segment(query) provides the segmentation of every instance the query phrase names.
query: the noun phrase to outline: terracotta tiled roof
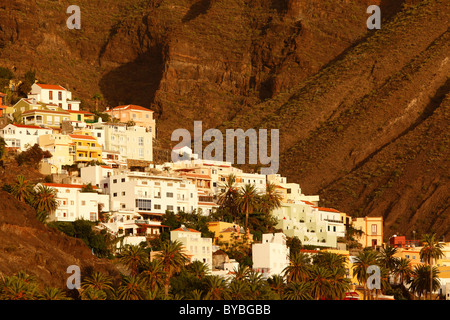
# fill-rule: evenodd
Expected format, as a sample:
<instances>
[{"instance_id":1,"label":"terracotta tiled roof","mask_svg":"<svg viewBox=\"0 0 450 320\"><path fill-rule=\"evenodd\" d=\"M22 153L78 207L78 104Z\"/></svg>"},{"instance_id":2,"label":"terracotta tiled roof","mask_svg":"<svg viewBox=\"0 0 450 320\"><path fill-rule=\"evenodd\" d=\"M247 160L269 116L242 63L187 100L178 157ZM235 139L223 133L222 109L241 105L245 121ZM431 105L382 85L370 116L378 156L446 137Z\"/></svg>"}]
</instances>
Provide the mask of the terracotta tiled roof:
<instances>
[{"instance_id":1,"label":"terracotta tiled roof","mask_svg":"<svg viewBox=\"0 0 450 320\"><path fill-rule=\"evenodd\" d=\"M58 85L40 84L35 84L37 85L43 89L56 90L67 90L63 87Z\"/></svg>"},{"instance_id":2,"label":"terracotta tiled roof","mask_svg":"<svg viewBox=\"0 0 450 320\"><path fill-rule=\"evenodd\" d=\"M46 130L52 130L48 128L43 128L38 126L26 125L17 124L13 124L13 126L23 128L37 129Z\"/></svg>"},{"instance_id":3,"label":"terracotta tiled roof","mask_svg":"<svg viewBox=\"0 0 450 320\"><path fill-rule=\"evenodd\" d=\"M49 113L64 114L69 115L69 112L65 111L60 111L44 110L29 110L24 112L23 113L23 114L40 113Z\"/></svg>"},{"instance_id":4,"label":"terracotta tiled roof","mask_svg":"<svg viewBox=\"0 0 450 320\"><path fill-rule=\"evenodd\" d=\"M189 228L187 228L183 226L182 227L172 230L173 231L178 231L189 232L200 233L199 231Z\"/></svg>"},{"instance_id":5,"label":"terracotta tiled roof","mask_svg":"<svg viewBox=\"0 0 450 320\"><path fill-rule=\"evenodd\" d=\"M107 112L117 111L122 110L133 110L148 111L153 112L153 110L148 109L141 106L133 105L121 105L123 106L118 106L110 110L106 111Z\"/></svg>"},{"instance_id":6,"label":"terracotta tiled roof","mask_svg":"<svg viewBox=\"0 0 450 320\"><path fill-rule=\"evenodd\" d=\"M70 137L74 139L78 139L93 140L97 140L93 137L88 135L81 135L73 134L69 134Z\"/></svg>"},{"instance_id":7,"label":"terracotta tiled roof","mask_svg":"<svg viewBox=\"0 0 450 320\"><path fill-rule=\"evenodd\" d=\"M341 212L337 210L332 208L316 207L312 207L321 211L325 211L330 212L340 213Z\"/></svg>"}]
</instances>

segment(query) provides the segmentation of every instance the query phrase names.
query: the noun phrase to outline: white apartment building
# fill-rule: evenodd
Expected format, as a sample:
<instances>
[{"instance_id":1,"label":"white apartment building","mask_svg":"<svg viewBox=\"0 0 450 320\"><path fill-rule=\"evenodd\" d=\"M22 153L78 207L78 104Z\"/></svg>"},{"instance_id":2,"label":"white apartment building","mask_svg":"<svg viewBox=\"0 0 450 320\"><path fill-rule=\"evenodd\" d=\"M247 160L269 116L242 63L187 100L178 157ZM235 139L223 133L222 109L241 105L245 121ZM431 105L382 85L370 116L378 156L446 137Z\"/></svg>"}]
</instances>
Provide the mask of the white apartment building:
<instances>
[{"instance_id":1,"label":"white apartment building","mask_svg":"<svg viewBox=\"0 0 450 320\"><path fill-rule=\"evenodd\" d=\"M281 275L283 271L289 264L289 253L290 251L286 244L286 235L282 233L275 233L271 234L263 234L261 243L256 243L252 244L252 253L253 269L262 273L265 278L275 275Z\"/></svg>"},{"instance_id":2,"label":"white apartment building","mask_svg":"<svg viewBox=\"0 0 450 320\"><path fill-rule=\"evenodd\" d=\"M201 232L185 227L183 224L180 228L170 231L170 241L180 241L183 245L185 249L187 255L190 256L191 262L198 261L205 263L208 267L211 272L212 268L212 238L201 238Z\"/></svg>"},{"instance_id":3,"label":"white apartment building","mask_svg":"<svg viewBox=\"0 0 450 320\"><path fill-rule=\"evenodd\" d=\"M232 166L231 162L210 160L199 159L193 158L195 159L179 161L172 163L165 163L164 166L170 167L175 172L181 172L195 174L200 174L209 176L211 179L210 189L213 194L219 194L223 189L223 185L226 181L228 176L233 173L236 177L236 186L239 188L247 184L254 184L258 191L259 192L265 192L266 184L266 176L258 173L247 173L242 171L242 170ZM185 147L183 153L189 153L189 148Z\"/></svg>"},{"instance_id":4,"label":"white apartment building","mask_svg":"<svg viewBox=\"0 0 450 320\"><path fill-rule=\"evenodd\" d=\"M100 122L92 125L92 131L98 142L103 145L103 149L118 152L125 159L143 160L148 161L153 161L153 135L147 128L135 125L136 126L128 126L122 123L104 123Z\"/></svg>"},{"instance_id":5,"label":"white apartment building","mask_svg":"<svg viewBox=\"0 0 450 320\"><path fill-rule=\"evenodd\" d=\"M124 172L116 175L111 175L106 185L103 185L104 190L110 195L110 207L112 211L125 210L132 211L148 215L158 215L164 214L166 210L176 212L180 211L191 212L198 207L198 198L197 191L194 184L188 180L176 177L161 175L154 175L150 173L142 172Z\"/></svg>"},{"instance_id":6,"label":"white apartment building","mask_svg":"<svg viewBox=\"0 0 450 320\"><path fill-rule=\"evenodd\" d=\"M299 184L295 183L288 183L286 177L283 177L279 174L273 174L267 176L267 182L275 184L279 188L284 189L283 196L284 194L284 202L293 203L301 201L308 201L318 206L319 199L319 195L306 195L302 194L301 188Z\"/></svg>"},{"instance_id":7,"label":"white apartment building","mask_svg":"<svg viewBox=\"0 0 450 320\"><path fill-rule=\"evenodd\" d=\"M52 104L57 106L65 110L73 110L78 111L80 106L81 102L72 99L72 93L64 87L58 85L40 84L36 83L31 86L31 91L28 95L28 99L34 99L39 102L46 104Z\"/></svg>"},{"instance_id":8,"label":"white apartment building","mask_svg":"<svg viewBox=\"0 0 450 320\"><path fill-rule=\"evenodd\" d=\"M51 134L53 129L46 128L42 128L37 126L14 124L8 124L7 126L0 130L0 137L3 137L6 143L6 147L17 148L22 151L26 150L39 142L39 137L43 135Z\"/></svg>"},{"instance_id":9,"label":"white apartment building","mask_svg":"<svg viewBox=\"0 0 450 320\"><path fill-rule=\"evenodd\" d=\"M104 212L109 211L109 196L105 194L101 194L97 192L81 192L83 185L70 184L42 183L46 186L55 189L57 193L56 199L58 203L58 206L56 210L50 217L50 221L70 221L72 222L76 220L81 219L92 221L97 221L99 218L98 214L100 210Z\"/></svg>"},{"instance_id":10,"label":"white apartment building","mask_svg":"<svg viewBox=\"0 0 450 320\"><path fill-rule=\"evenodd\" d=\"M314 204L306 202L298 203L283 203L281 207L274 210L272 214L278 219L278 223L276 227L282 229L284 234L289 237L298 237L302 244L312 245L324 247L337 247L337 237L345 237L345 226L342 220L340 212L334 209L324 208L314 206Z\"/></svg>"},{"instance_id":11,"label":"white apartment building","mask_svg":"<svg viewBox=\"0 0 450 320\"><path fill-rule=\"evenodd\" d=\"M108 166L102 165L95 165L93 166L87 166L80 168L80 175L82 183L87 184L91 183L92 185L102 189L106 193L108 193L108 189L109 177L113 175L118 173L119 171L112 168Z\"/></svg>"},{"instance_id":12,"label":"white apartment building","mask_svg":"<svg viewBox=\"0 0 450 320\"><path fill-rule=\"evenodd\" d=\"M127 244L136 245L140 244L142 241L146 241L147 237L158 237L161 233L163 228L166 228L161 223L161 221L155 221L144 219L139 213L128 211L120 211L116 212L113 212L108 216L107 221L101 223L102 226L106 228L106 230L116 237L120 237L124 236L123 241L117 242L117 249Z\"/></svg>"}]
</instances>

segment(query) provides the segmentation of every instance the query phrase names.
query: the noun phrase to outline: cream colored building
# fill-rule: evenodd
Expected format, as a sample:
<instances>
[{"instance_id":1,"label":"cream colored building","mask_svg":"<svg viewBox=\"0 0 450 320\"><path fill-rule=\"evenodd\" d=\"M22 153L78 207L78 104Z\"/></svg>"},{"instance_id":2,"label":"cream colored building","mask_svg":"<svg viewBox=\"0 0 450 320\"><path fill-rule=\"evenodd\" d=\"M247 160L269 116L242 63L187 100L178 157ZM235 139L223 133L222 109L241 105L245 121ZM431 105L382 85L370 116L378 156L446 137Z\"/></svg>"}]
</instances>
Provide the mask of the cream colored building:
<instances>
[{"instance_id":1,"label":"cream colored building","mask_svg":"<svg viewBox=\"0 0 450 320\"><path fill-rule=\"evenodd\" d=\"M136 125L146 128L152 135L154 139L156 136L156 125L154 117L153 118L154 111L140 106L134 105L123 105L104 111L112 117L117 119L123 123L127 123L132 120Z\"/></svg>"},{"instance_id":2,"label":"cream colored building","mask_svg":"<svg viewBox=\"0 0 450 320\"><path fill-rule=\"evenodd\" d=\"M210 271L212 270L212 238L205 238L201 237L201 232L193 229L187 228L183 225L180 228L170 231L170 237L171 241L180 241L183 245L186 251L185 253L189 256L191 262L195 261L199 261L207 264Z\"/></svg>"},{"instance_id":3,"label":"cream colored building","mask_svg":"<svg viewBox=\"0 0 450 320\"><path fill-rule=\"evenodd\" d=\"M59 134L59 133L57 134L51 134L43 135L39 137L39 146L44 150L48 151L52 154L52 158L45 159L45 162L55 166L59 172L61 171L63 165L74 165L75 147L72 138L68 135Z\"/></svg>"},{"instance_id":4,"label":"cream colored building","mask_svg":"<svg viewBox=\"0 0 450 320\"><path fill-rule=\"evenodd\" d=\"M355 229L363 231L362 236L357 239L360 244L364 247L377 247L383 245L383 217L373 217L365 216L367 217L352 218L352 225Z\"/></svg>"}]
</instances>

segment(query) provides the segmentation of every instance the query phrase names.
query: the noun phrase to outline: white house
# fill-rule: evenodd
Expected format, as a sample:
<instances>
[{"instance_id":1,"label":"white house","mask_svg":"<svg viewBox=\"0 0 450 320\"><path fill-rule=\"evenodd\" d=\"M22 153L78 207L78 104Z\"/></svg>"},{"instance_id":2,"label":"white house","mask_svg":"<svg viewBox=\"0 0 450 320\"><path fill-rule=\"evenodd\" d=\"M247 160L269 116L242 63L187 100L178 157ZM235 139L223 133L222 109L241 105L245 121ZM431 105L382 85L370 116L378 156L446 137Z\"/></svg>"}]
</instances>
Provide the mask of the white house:
<instances>
[{"instance_id":1,"label":"white house","mask_svg":"<svg viewBox=\"0 0 450 320\"><path fill-rule=\"evenodd\" d=\"M125 172L109 176L109 182L103 185L104 190L110 195L110 206L111 210L125 210L134 211L146 215L159 215L164 214L166 210L176 212L180 211L191 212L198 207L198 199L196 187L191 181L176 177L161 175L156 175L145 172Z\"/></svg>"},{"instance_id":2,"label":"white house","mask_svg":"<svg viewBox=\"0 0 450 320\"><path fill-rule=\"evenodd\" d=\"M27 150L30 147L39 142L39 137L43 135L51 134L53 129L46 128L42 128L37 126L14 124L8 124L7 126L0 130L0 137L3 137L6 143L6 147L17 148L23 151Z\"/></svg>"},{"instance_id":3,"label":"white house","mask_svg":"<svg viewBox=\"0 0 450 320\"><path fill-rule=\"evenodd\" d=\"M180 228L170 231L170 241L180 241L183 245L186 251L185 253L190 257L190 262L196 261L200 261L208 265L209 270L212 271L212 238L205 238L201 237L201 232L193 229L187 228L183 224Z\"/></svg>"},{"instance_id":4,"label":"white house","mask_svg":"<svg viewBox=\"0 0 450 320\"><path fill-rule=\"evenodd\" d=\"M289 253L290 251L286 244L286 236L282 233L275 233L271 234L263 234L261 243L254 243L252 246L252 253L253 269L262 273L264 277L268 277L282 274L284 269L289 265Z\"/></svg>"},{"instance_id":5,"label":"white house","mask_svg":"<svg viewBox=\"0 0 450 320\"><path fill-rule=\"evenodd\" d=\"M58 85L40 84L36 83L31 86L31 91L28 95L28 99L34 99L45 104L53 104L65 110L72 110L79 111L81 101L72 100L72 93L64 87Z\"/></svg>"},{"instance_id":6,"label":"white house","mask_svg":"<svg viewBox=\"0 0 450 320\"><path fill-rule=\"evenodd\" d=\"M74 221L80 219L95 221L99 220L99 211L108 212L109 210L109 196L105 194L101 194L97 192L81 192L83 185L70 184L42 183L46 186L55 189L57 192L57 198L58 206L54 214L50 218L50 220L63 221Z\"/></svg>"},{"instance_id":7,"label":"white house","mask_svg":"<svg viewBox=\"0 0 450 320\"><path fill-rule=\"evenodd\" d=\"M103 165L96 165L92 166L87 166L80 168L80 175L82 183L87 184L91 183L92 185L105 190L106 191L108 189L109 177L113 175L115 170L109 166Z\"/></svg>"},{"instance_id":8,"label":"white house","mask_svg":"<svg viewBox=\"0 0 450 320\"><path fill-rule=\"evenodd\" d=\"M153 160L153 137L152 133L148 128L135 125L136 126L128 126L122 123L106 123L100 122L92 125L92 130L99 143L103 145L103 149L113 151L119 152L123 159L129 159L151 161Z\"/></svg>"},{"instance_id":9,"label":"white house","mask_svg":"<svg viewBox=\"0 0 450 320\"><path fill-rule=\"evenodd\" d=\"M341 213L337 210L329 208L317 207L314 204L307 201L301 201L298 203L282 203L281 207L274 210L273 214L278 220L277 228L282 229L284 234L290 237L298 237L302 244L313 245L323 247L337 247L337 237L345 237L345 226L342 220Z\"/></svg>"}]
</instances>

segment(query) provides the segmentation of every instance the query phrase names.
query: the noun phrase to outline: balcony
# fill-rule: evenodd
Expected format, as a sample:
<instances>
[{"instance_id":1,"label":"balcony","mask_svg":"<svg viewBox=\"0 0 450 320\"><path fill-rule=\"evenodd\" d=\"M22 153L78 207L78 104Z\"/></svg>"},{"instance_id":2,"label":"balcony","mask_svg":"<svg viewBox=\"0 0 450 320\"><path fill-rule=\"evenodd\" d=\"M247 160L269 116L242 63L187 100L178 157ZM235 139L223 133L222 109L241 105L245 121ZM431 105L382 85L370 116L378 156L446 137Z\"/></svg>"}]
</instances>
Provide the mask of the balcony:
<instances>
[{"instance_id":1,"label":"balcony","mask_svg":"<svg viewBox=\"0 0 450 320\"><path fill-rule=\"evenodd\" d=\"M96 152L100 152L102 151L102 147L88 146L81 145L77 145L76 147L77 151L81 151Z\"/></svg>"},{"instance_id":2,"label":"balcony","mask_svg":"<svg viewBox=\"0 0 450 320\"><path fill-rule=\"evenodd\" d=\"M92 161L96 161L99 159L96 157L89 157L81 156L77 156L75 159L75 161L85 161L89 162Z\"/></svg>"}]
</instances>

